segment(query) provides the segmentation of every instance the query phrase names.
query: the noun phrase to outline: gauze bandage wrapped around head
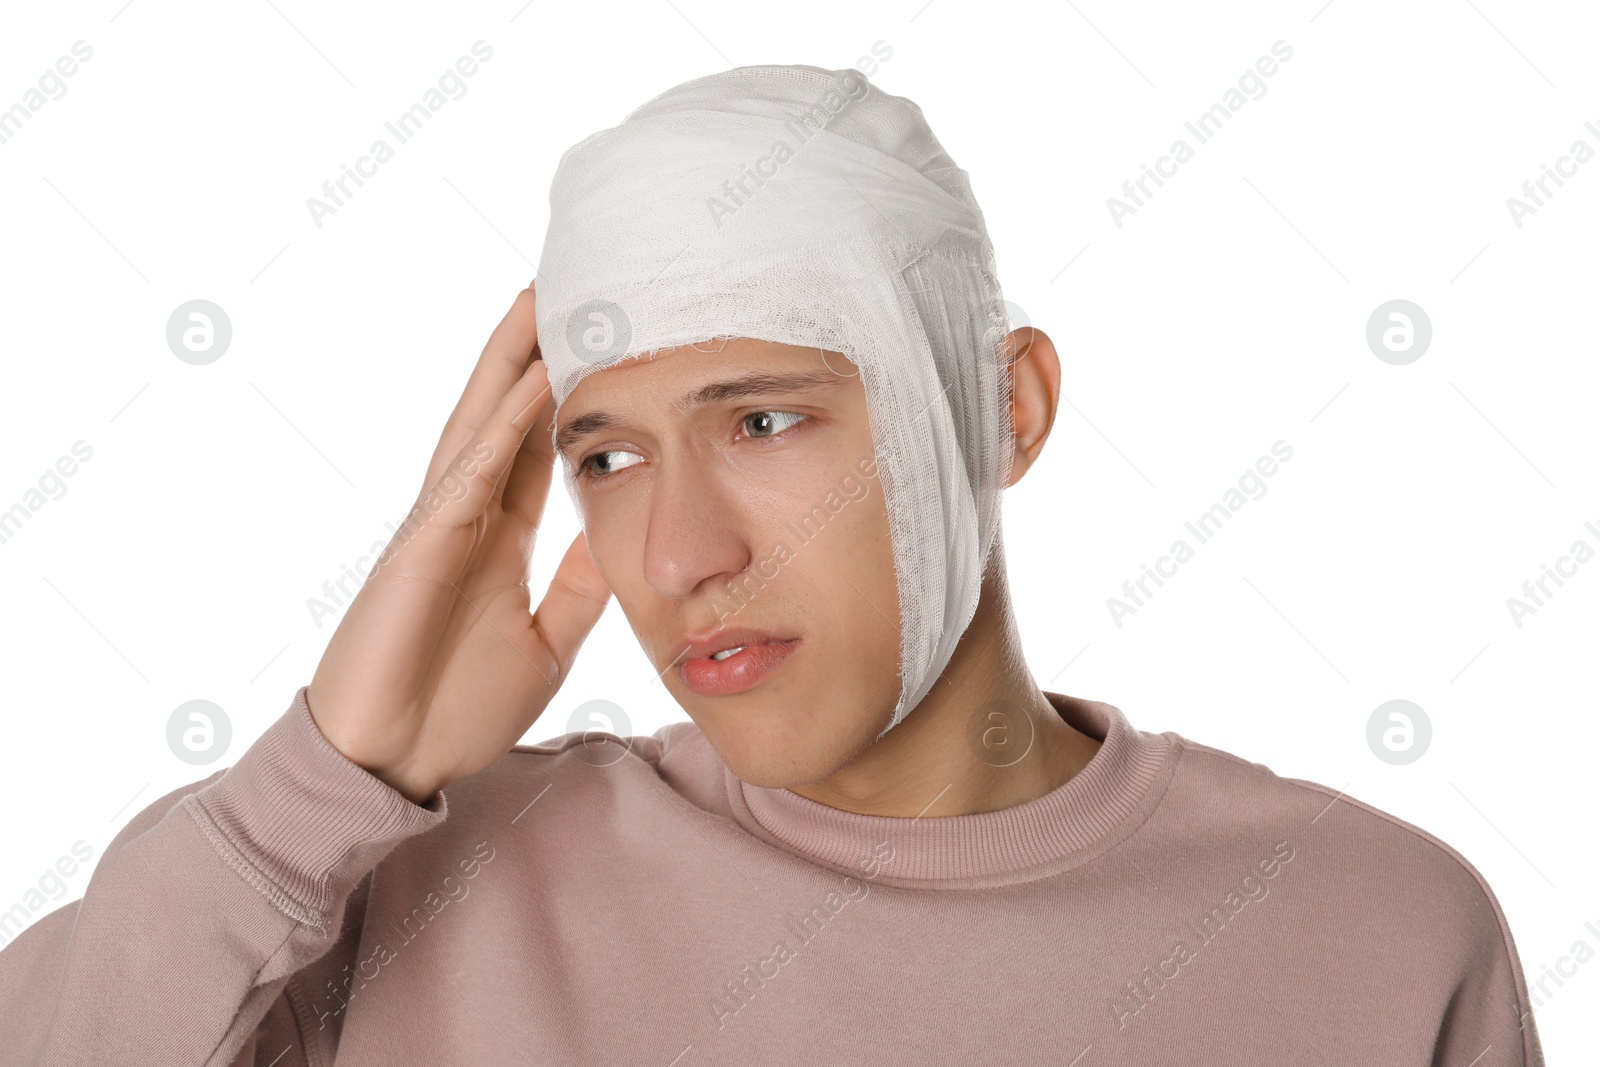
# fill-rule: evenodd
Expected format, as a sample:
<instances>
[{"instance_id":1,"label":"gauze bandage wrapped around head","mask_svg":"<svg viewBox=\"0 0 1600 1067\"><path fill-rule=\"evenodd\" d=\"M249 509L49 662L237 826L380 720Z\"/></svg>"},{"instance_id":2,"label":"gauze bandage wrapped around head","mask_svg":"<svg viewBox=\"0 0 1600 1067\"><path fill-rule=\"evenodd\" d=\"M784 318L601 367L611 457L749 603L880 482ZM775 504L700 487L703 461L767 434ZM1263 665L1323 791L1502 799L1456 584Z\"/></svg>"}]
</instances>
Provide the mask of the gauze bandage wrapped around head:
<instances>
[{"instance_id":1,"label":"gauze bandage wrapped around head","mask_svg":"<svg viewBox=\"0 0 1600 1067\"><path fill-rule=\"evenodd\" d=\"M620 125L592 134L564 153L551 186L549 226L536 279L538 335L558 407L586 375L633 357L721 338L743 337L843 353L859 367L887 512L901 612L900 699L884 732L901 722L931 689L974 615L988 553L1000 534L1000 491L1009 477L1011 452L1010 381L1002 344L1009 329L989 237L966 175L944 151L913 101L884 93L857 71L790 65L742 67L683 83L635 109ZM576 471L563 459L567 489L577 504Z\"/></svg>"}]
</instances>

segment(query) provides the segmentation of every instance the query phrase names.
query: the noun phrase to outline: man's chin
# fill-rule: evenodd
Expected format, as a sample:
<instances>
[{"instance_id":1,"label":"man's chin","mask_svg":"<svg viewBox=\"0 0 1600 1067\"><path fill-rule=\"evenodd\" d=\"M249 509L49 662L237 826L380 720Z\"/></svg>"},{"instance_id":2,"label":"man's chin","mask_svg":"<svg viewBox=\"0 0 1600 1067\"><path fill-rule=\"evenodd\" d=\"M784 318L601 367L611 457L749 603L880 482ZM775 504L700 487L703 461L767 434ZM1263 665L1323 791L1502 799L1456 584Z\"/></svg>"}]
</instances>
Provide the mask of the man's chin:
<instances>
[{"instance_id":1,"label":"man's chin","mask_svg":"<svg viewBox=\"0 0 1600 1067\"><path fill-rule=\"evenodd\" d=\"M840 745L840 738L795 736L786 731L776 736L724 722L709 723L701 721L701 730L726 767L746 784L770 789L791 788L810 784L830 776L848 761L851 752Z\"/></svg>"},{"instance_id":2,"label":"man's chin","mask_svg":"<svg viewBox=\"0 0 1600 1067\"><path fill-rule=\"evenodd\" d=\"M792 683L784 685L759 686L747 693L709 699L674 689L674 695L731 772L747 784L767 788L792 788L809 785L832 776L873 744L882 725L875 727L851 717L840 720L840 708L869 703L879 694L863 694L852 699L844 685L810 686ZM886 723L892 706L882 708L882 722Z\"/></svg>"},{"instance_id":3,"label":"man's chin","mask_svg":"<svg viewBox=\"0 0 1600 1067\"><path fill-rule=\"evenodd\" d=\"M744 729L735 724L701 722L701 730L726 767L746 784L771 789L790 789L810 785L831 777L872 744L873 737L852 738L838 728L814 727L812 731L798 735L786 730L776 735Z\"/></svg>"},{"instance_id":4,"label":"man's chin","mask_svg":"<svg viewBox=\"0 0 1600 1067\"><path fill-rule=\"evenodd\" d=\"M732 773L748 785L769 789L791 789L808 785L830 777L839 767L831 766L815 769L798 768L788 763L774 764L766 760L731 762L725 756L723 761Z\"/></svg>"}]
</instances>

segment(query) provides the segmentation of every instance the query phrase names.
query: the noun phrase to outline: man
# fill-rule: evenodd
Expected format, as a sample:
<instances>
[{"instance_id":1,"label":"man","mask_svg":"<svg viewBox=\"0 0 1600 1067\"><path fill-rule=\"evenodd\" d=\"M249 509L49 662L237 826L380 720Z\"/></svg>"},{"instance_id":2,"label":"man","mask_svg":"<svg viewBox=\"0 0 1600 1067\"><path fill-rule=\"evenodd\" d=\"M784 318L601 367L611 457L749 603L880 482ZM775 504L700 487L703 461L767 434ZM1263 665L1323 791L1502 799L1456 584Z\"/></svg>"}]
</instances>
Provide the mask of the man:
<instances>
[{"instance_id":1,"label":"man","mask_svg":"<svg viewBox=\"0 0 1600 1067\"><path fill-rule=\"evenodd\" d=\"M557 176L541 273L494 332L443 433L414 512L351 605L310 683L234 767L159 800L138 815L101 858L88 891L0 952L0 997L18 1062L274 1064L511 1063L1378 1063L1496 1067L1543 1062L1505 916L1479 874L1444 842L1350 798L1168 733L1142 732L1112 705L1041 691L1026 667L1008 595L997 497L1026 474L1047 441L1060 395L1059 357L1042 331L991 332L999 294L977 202L910 102L812 66L741 68L674 88L568 152ZM612 594L687 721L635 738L569 734L535 746L515 745L550 702ZM558 457L584 526L531 615L526 569ZM697 222L706 178L733 159L742 179Z\"/></svg>"}]
</instances>

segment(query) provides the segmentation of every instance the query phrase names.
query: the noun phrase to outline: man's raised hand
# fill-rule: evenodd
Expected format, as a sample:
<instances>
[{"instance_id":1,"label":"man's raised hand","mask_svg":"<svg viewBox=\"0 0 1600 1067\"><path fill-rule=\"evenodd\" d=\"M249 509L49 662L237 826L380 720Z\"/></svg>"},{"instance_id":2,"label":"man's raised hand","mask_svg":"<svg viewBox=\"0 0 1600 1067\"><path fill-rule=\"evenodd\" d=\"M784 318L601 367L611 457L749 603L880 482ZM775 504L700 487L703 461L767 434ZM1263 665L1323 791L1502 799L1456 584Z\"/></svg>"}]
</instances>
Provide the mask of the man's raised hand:
<instances>
[{"instance_id":1,"label":"man's raised hand","mask_svg":"<svg viewBox=\"0 0 1600 1067\"><path fill-rule=\"evenodd\" d=\"M531 611L527 569L552 479L555 457L549 434L555 411L544 363L536 357L535 288L522 291L487 343L441 435L417 502L342 618L315 672L306 698L321 734L341 753L420 804L446 785L490 765L520 739L550 702L611 595L580 534L571 542L537 610Z\"/></svg>"}]
</instances>

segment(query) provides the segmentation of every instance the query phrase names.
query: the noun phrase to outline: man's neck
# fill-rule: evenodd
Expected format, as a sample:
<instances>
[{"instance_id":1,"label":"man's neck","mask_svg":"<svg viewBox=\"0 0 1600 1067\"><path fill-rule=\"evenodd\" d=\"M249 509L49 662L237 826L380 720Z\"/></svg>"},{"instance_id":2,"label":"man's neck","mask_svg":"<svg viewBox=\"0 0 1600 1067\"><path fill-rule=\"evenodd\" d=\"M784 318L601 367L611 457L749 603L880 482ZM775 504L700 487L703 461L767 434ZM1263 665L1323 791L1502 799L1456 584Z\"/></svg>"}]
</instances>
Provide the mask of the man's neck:
<instances>
[{"instance_id":1,"label":"man's neck","mask_svg":"<svg viewBox=\"0 0 1600 1067\"><path fill-rule=\"evenodd\" d=\"M1012 807L1049 793L1077 774L1101 746L1062 719L1036 684L1023 659L998 547L985 576L977 611L939 680L906 719L830 776L790 791L831 807L862 814L909 818L973 814Z\"/></svg>"}]
</instances>

